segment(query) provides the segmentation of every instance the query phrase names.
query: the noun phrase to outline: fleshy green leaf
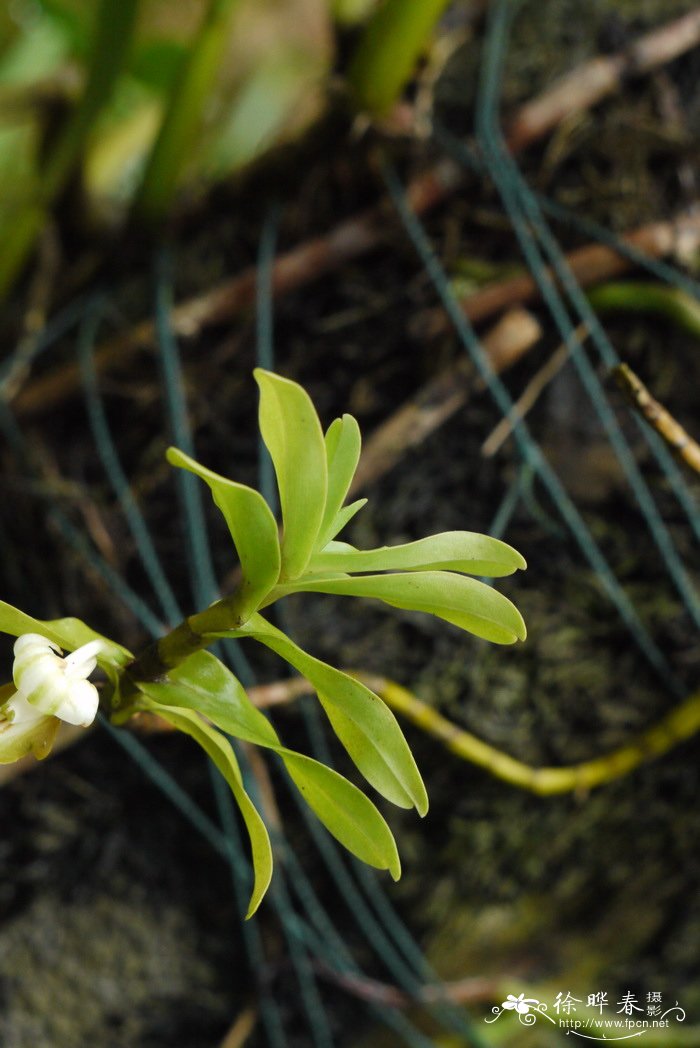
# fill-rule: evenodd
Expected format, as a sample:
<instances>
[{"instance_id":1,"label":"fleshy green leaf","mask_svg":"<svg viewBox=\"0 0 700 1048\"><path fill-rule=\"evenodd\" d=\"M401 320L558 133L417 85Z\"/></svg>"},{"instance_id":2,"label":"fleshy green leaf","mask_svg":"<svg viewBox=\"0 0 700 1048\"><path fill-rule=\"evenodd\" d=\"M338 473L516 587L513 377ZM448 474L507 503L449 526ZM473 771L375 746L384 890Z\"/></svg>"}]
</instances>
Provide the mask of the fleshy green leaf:
<instances>
[{"instance_id":1,"label":"fleshy green leaf","mask_svg":"<svg viewBox=\"0 0 700 1048\"><path fill-rule=\"evenodd\" d=\"M235 632L235 636L250 636L274 650L308 679L316 689L334 730L358 768L368 781L386 798L401 807L415 807L422 816L428 811L428 800L424 785L410 749L393 714L382 700L362 683L306 653L281 632L256 613L242 629Z\"/></svg>"},{"instance_id":2,"label":"fleshy green leaf","mask_svg":"<svg viewBox=\"0 0 700 1048\"><path fill-rule=\"evenodd\" d=\"M401 873L400 861L395 841L387 824L373 803L353 784L332 769L303 755L284 750L281 755L292 779L306 801L321 821L344 847L367 864L380 869L388 869L394 880L398 880Z\"/></svg>"},{"instance_id":3,"label":"fleshy green leaf","mask_svg":"<svg viewBox=\"0 0 700 1048\"><path fill-rule=\"evenodd\" d=\"M325 509L316 545L320 550L336 535L341 528L334 529L338 515L342 508L358 463L361 449L361 437L358 424L353 416L346 414L331 424L325 436L328 476L328 485Z\"/></svg>"},{"instance_id":4,"label":"fleshy green leaf","mask_svg":"<svg viewBox=\"0 0 700 1048\"><path fill-rule=\"evenodd\" d=\"M177 667L169 671L167 681L138 682L139 690L153 700L164 705L182 707L197 711L211 720L228 733L253 744L266 747L279 745L275 729L265 716L251 701L239 680L211 652L201 651L192 655Z\"/></svg>"},{"instance_id":5,"label":"fleshy green leaf","mask_svg":"<svg viewBox=\"0 0 700 1048\"><path fill-rule=\"evenodd\" d=\"M362 498L340 509L328 530L329 541L339 534L349 522L367 503L367 498ZM319 550L324 548L319 542Z\"/></svg>"},{"instance_id":6,"label":"fleshy green leaf","mask_svg":"<svg viewBox=\"0 0 700 1048\"><path fill-rule=\"evenodd\" d=\"M36 633L46 637L61 646L62 642L49 624L33 618L20 610L0 600L0 632L6 633L16 637L26 633Z\"/></svg>"},{"instance_id":7,"label":"fleshy green leaf","mask_svg":"<svg viewBox=\"0 0 700 1048\"><path fill-rule=\"evenodd\" d=\"M294 580L303 573L313 552L325 510L327 489L327 469L325 444L319 420L308 394L296 383L258 368L254 372L261 394L259 417L261 433L272 458L279 487L283 524L281 578Z\"/></svg>"},{"instance_id":8,"label":"fleshy green leaf","mask_svg":"<svg viewBox=\"0 0 700 1048\"><path fill-rule=\"evenodd\" d=\"M487 577L503 577L527 566L524 558L513 548L500 540L485 535L463 531L451 531L402 545L360 551L349 545L338 543L331 549L316 553L309 565L309 571L367 572L384 571L446 570Z\"/></svg>"},{"instance_id":9,"label":"fleshy green leaf","mask_svg":"<svg viewBox=\"0 0 700 1048\"><path fill-rule=\"evenodd\" d=\"M379 869L388 869L396 880L401 873L395 842L386 823L372 802L355 786L336 772L311 758L283 747L272 725L260 710L254 706L237 678L211 653L203 651L192 656L170 673L167 681L139 684L141 692L158 705L198 711L227 733L271 750L280 756L290 776L306 801L326 828L349 850L363 861Z\"/></svg>"},{"instance_id":10,"label":"fleshy green leaf","mask_svg":"<svg viewBox=\"0 0 700 1048\"><path fill-rule=\"evenodd\" d=\"M251 917L259 906L271 880L273 865L272 851L266 827L261 817L244 789L239 766L231 745L221 734L204 722L198 714L188 710L174 709L158 703L148 704L152 710L179 730L191 736L207 753L229 785L240 810L250 838L254 873L254 885L246 918Z\"/></svg>"},{"instance_id":11,"label":"fleshy green leaf","mask_svg":"<svg viewBox=\"0 0 700 1048\"><path fill-rule=\"evenodd\" d=\"M272 592L275 598L294 592L308 591L375 598L395 607L429 613L487 640L502 644L510 644L526 638L526 628L521 615L511 601L494 589L479 581L446 571L421 571L416 572L329 579L302 580Z\"/></svg>"},{"instance_id":12,"label":"fleshy green leaf","mask_svg":"<svg viewBox=\"0 0 700 1048\"><path fill-rule=\"evenodd\" d=\"M224 516L239 557L243 576L236 597L237 608L243 623L259 605L278 580L281 561L277 524L271 511L262 496L253 489L225 478L206 468L176 448L170 447L165 455L171 464L194 473L208 484L214 501Z\"/></svg>"}]
</instances>

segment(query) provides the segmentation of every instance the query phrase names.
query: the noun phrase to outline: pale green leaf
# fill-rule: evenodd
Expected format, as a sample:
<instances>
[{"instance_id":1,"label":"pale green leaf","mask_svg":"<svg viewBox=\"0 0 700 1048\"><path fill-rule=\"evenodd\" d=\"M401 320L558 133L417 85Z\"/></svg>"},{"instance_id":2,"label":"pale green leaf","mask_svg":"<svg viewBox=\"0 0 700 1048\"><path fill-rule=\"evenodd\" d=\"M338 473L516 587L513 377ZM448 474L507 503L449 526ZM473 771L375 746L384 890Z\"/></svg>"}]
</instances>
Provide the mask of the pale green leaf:
<instances>
[{"instance_id":1,"label":"pale green leaf","mask_svg":"<svg viewBox=\"0 0 700 1048\"><path fill-rule=\"evenodd\" d=\"M400 861L395 841L387 824L373 803L354 785L335 771L308 757L287 750L281 753L290 776L306 801L321 821L343 846L365 863L379 869L388 869L394 880L398 880L401 872Z\"/></svg>"},{"instance_id":2,"label":"pale green leaf","mask_svg":"<svg viewBox=\"0 0 700 1048\"><path fill-rule=\"evenodd\" d=\"M16 637L28 633L34 633L44 636L62 647L62 642L49 624L38 620L5 602L0 601L0 632L6 633Z\"/></svg>"},{"instance_id":3,"label":"pale green leaf","mask_svg":"<svg viewBox=\"0 0 700 1048\"><path fill-rule=\"evenodd\" d=\"M301 580L287 587L280 587L272 593L275 598L294 592L308 591L378 599L392 606L432 614L482 638L499 644L510 644L526 638L526 628L521 615L513 603L496 590L477 580L445 571L422 571L416 572L327 579Z\"/></svg>"},{"instance_id":4,"label":"pale green leaf","mask_svg":"<svg viewBox=\"0 0 700 1048\"><path fill-rule=\"evenodd\" d=\"M254 885L246 918L251 917L259 906L271 880L273 865L272 851L266 827L261 817L244 789L238 763L230 743L218 732L203 721L199 715L189 710L175 709L159 704L149 704L150 708L180 731L191 736L207 753L229 785L240 810L250 838L254 873Z\"/></svg>"},{"instance_id":5,"label":"pale green leaf","mask_svg":"<svg viewBox=\"0 0 700 1048\"><path fill-rule=\"evenodd\" d=\"M260 389L260 430L273 462L279 487L283 524L281 579L294 579L303 574L315 546L326 504L327 484L326 450L320 422L308 394L296 383L258 368L254 373Z\"/></svg>"},{"instance_id":6,"label":"pale green leaf","mask_svg":"<svg viewBox=\"0 0 700 1048\"><path fill-rule=\"evenodd\" d=\"M168 461L173 465L190 471L206 482L210 489L214 501L224 516L241 562L242 579L236 594L236 609L242 623L256 609L278 580L281 561L277 525L271 511L262 496L253 489L225 478L206 468L176 448L169 447L166 454Z\"/></svg>"},{"instance_id":7,"label":"pale green leaf","mask_svg":"<svg viewBox=\"0 0 700 1048\"><path fill-rule=\"evenodd\" d=\"M340 509L328 530L329 541L341 532L349 522L367 503L367 498L362 498ZM323 548L319 542L319 550Z\"/></svg>"},{"instance_id":8,"label":"pale green leaf","mask_svg":"<svg viewBox=\"0 0 700 1048\"><path fill-rule=\"evenodd\" d=\"M359 770L377 791L400 807L415 807L422 816L427 812L428 800L424 785L409 747L393 714L382 700L362 683L306 653L281 632L256 613L242 630L234 632L238 636L250 636L274 650L308 679L318 692L325 709L333 709L332 726Z\"/></svg>"},{"instance_id":9,"label":"pale green leaf","mask_svg":"<svg viewBox=\"0 0 700 1048\"><path fill-rule=\"evenodd\" d=\"M211 720L228 733L248 742L265 747L276 747L279 741L272 725L261 711L254 705L240 682L210 651L200 651L189 657L176 668L170 670L166 680L153 682L138 682L139 690L157 703L196 710Z\"/></svg>"},{"instance_id":10,"label":"pale green leaf","mask_svg":"<svg viewBox=\"0 0 700 1048\"><path fill-rule=\"evenodd\" d=\"M361 449L361 436L358 424L353 416L346 414L331 424L325 436L328 476L327 498L323 517L316 545L321 550L341 529L336 527L336 521L346 497L359 460Z\"/></svg>"},{"instance_id":11,"label":"pale green leaf","mask_svg":"<svg viewBox=\"0 0 700 1048\"><path fill-rule=\"evenodd\" d=\"M527 566L524 558L513 548L502 541L482 534L463 531L453 531L432 536L406 544L369 550L359 550L345 544L316 553L309 565L309 571L335 571L348 573L384 571L446 570L487 577L503 577Z\"/></svg>"},{"instance_id":12,"label":"pale green leaf","mask_svg":"<svg viewBox=\"0 0 700 1048\"><path fill-rule=\"evenodd\" d=\"M167 681L139 683L139 690L157 705L199 712L227 733L271 750L280 756L290 776L306 801L321 821L337 840L361 860L380 869L389 869L396 879L400 872L395 842L384 820L370 800L342 776L311 758L283 747L272 725L260 710L256 708L235 676L212 653L201 651L170 672Z\"/></svg>"}]
</instances>

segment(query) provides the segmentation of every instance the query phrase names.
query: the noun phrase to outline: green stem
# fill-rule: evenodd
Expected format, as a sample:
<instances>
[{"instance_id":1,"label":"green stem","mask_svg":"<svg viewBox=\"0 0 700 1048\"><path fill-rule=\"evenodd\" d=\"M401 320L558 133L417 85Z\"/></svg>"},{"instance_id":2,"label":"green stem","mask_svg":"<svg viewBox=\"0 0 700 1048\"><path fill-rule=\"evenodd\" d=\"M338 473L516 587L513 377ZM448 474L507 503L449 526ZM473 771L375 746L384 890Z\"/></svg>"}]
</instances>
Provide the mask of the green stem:
<instances>
[{"instance_id":1,"label":"green stem","mask_svg":"<svg viewBox=\"0 0 700 1048\"><path fill-rule=\"evenodd\" d=\"M80 101L69 118L42 170L37 194L26 202L4 234L2 255L0 259L0 301L7 294L27 260L45 223L50 207L63 190L78 162L85 142L99 112L110 96L115 82L126 61L138 12L139 0L102 0L98 12L86 84Z\"/></svg>"},{"instance_id":2,"label":"green stem","mask_svg":"<svg viewBox=\"0 0 700 1048\"><path fill-rule=\"evenodd\" d=\"M700 338L700 303L681 289L669 287L661 283L637 281L622 281L602 284L588 291L587 298L595 310L600 313L617 312L638 312L656 314L664 317L695 336Z\"/></svg>"},{"instance_id":3,"label":"green stem","mask_svg":"<svg viewBox=\"0 0 700 1048\"><path fill-rule=\"evenodd\" d=\"M169 104L148 161L134 206L137 214L151 222L161 221L170 207L181 177L183 167L191 155L202 121L202 114L219 71L228 36L230 18L238 0L212 0L196 39L184 60L180 74L171 94Z\"/></svg>"},{"instance_id":4,"label":"green stem","mask_svg":"<svg viewBox=\"0 0 700 1048\"><path fill-rule=\"evenodd\" d=\"M461 758L483 768L495 776L515 786L542 796L589 790L623 777L647 761L659 757L693 736L700 730L700 691L694 694L629 743L603 756L569 766L557 767L532 767L501 751L449 721L433 708L396 683L370 674L356 673L358 677L393 709L403 715L420 729L441 740L448 749Z\"/></svg>"},{"instance_id":5,"label":"green stem","mask_svg":"<svg viewBox=\"0 0 700 1048\"><path fill-rule=\"evenodd\" d=\"M187 617L171 631L152 643L126 667L120 681L119 696L112 706L113 712L123 713L133 702L138 693L138 682L159 680L192 655L213 643L212 634L238 629L245 623L242 608L247 594L243 587L230 595L221 599L202 611Z\"/></svg>"},{"instance_id":6,"label":"green stem","mask_svg":"<svg viewBox=\"0 0 700 1048\"><path fill-rule=\"evenodd\" d=\"M348 79L358 106L379 117L388 111L409 79L434 26L447 5L448 0L384 0L366 25L348 69Z\"/></svg>"}]
</instances>

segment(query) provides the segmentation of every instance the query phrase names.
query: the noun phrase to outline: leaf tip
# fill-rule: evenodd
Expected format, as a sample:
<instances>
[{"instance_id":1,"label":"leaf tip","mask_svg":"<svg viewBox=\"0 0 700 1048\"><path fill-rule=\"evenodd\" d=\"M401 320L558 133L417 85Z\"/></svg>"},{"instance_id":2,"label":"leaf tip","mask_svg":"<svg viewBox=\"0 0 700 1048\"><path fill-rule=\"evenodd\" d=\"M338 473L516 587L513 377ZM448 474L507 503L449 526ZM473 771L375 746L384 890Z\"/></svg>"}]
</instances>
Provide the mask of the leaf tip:
<instances>
[{"instance_id":1,"label":"leaf tip","mask_svg":"<svg viewBox=\"0 0 700 1048\"><path fill-rule=\"evenodd\" d=\"M173 466L182 466L186 457L184 453L175 446L171 445L166 449L165 456L168 463Z\"/></svg>"},{"instance_id":2,"label":"leaf tip","mask_svg":"<svg viewBox=\"0 0 700 1048\"><path fill-rule=\"evenodd\" d=\"M256 913L259 907L262 900L262 896L257 898L253 896L250 901L249 906L244 919L247 921L251 919Z\"/></svg>"}]
</instances>

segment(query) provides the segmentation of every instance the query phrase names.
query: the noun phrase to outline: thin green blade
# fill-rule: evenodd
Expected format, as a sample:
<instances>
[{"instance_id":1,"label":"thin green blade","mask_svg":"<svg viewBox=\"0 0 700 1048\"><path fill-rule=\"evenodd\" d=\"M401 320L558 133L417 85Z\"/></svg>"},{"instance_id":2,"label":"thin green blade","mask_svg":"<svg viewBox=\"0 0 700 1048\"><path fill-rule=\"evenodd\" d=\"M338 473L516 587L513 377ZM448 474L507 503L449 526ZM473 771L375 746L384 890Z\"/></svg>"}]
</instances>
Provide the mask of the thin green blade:
<instances>
[{"instance_id":1,"label":"thin green blade","mask_svg":"<svg viewBox=\"0 0 700 1048\"><path fill-rule=\"evenodd\" d=\"M361 436L358 424L353 416L346 414L341 418L334 420L326 433L325 440L328 474L328 485L325 509L316 546L321 550L337 533L341 529L335 527L337 518L342 508L359 460L361 449Z\"/></svg>"},{"instance_id":2,"label":"thin green blade","mask_svg":"<svg viewBox=\"0 0 700 1048\"><path fill-rule=\"evenodd\" d=\"M326 506L327 484L326 450L320 422L308 394L296 383L258 368L254 373L260 389L260 430L273 462L279 487L283 524L281 578L294 579L303 574L314 549Z\"/></svg>"},{"instance_id":3,"label":"thin green blade","mask_svg":"<svg viewBox=\"0 0 700 1048\"><path fill-rule=\"evenodd\" d=\"M153 704L153 710L169 709L172 723L173 706L183 715L197 713L205 716L225 732L271 750L280 756L288 772L306 802L336 839L361 860L379 869L389 869L396 880L401 873L394 839L378 810L364 794L342 776L311 758L282 746L272 725L260 710L253 705L239 681L213 654L203 651L192 656L170 674L167 680L153 683L144 682L139 685L141 691Z\"/></svg>"},{"instance_id":4,"label":"thin green blade","mask_svg":"<svg viewBox=\"0 0 700 1048\"><path fill-rule=\"evenodd\" d=\"M288 587L281 587L272 594L277 598L291 592L309 591L374 598L396 607L432 614L482 638L499 644L511 644L526 638L526 627L520 613L510 600L494 589L476 580L449 571L425 571L328 579L320 578L310 581L301 580Z\"/></svg>"},{"instance_id":5,"label":"thin green blade","mask_svg":"<svg viewBox=\"0 0 700 1048\"><path fill-rule=\"evenodd\" d=\"M339 738L365 778L386 798L401 807L414 806L422 816L428 811L428 800L424 785L412 754L395 717L383 701L362 683L306 653L288 637L256 613L244 628L234 632L234 636L250 636L274 650L308 679L327 703L340 710L341 716L331 723ZM352 734L345 737L344 729L351 722Z\"/></svg>"},{"instance_id":6,"label":"thin green blade","mask_svg":"<svg viewBox=\"0 0 700 1048\"><path fill-rule=\"evenodd\" d=\"M463 531L453 531L432 536L406 544L369 550L358 550L349 545L338 543L334 548L316 553L309 565L309 571L335 571L347 573L385 571L447 570L488 577L503 577L527 566L524 559L512 546L489 536Z\"/></svg>"},{"instance_id":7,"label":"thin green blade","mask_svg":"<svg viewBox=\"0 0 700 1048\"><path fill-rule=\"evenodd\" d=\"M207 483L215 503L224 516L241 563L242 579L237 592L236 609L243 623L256 609L279 579L281 559L277 526L273 515L263 497L253 489L223 477L203 466L178 449L170 446L166 453L167 460L174 466L188 470Z\"/></svg>"},{"instance_id":8,"label":"thin green blade","mask_svg":"<svg viewBox=\"0 0 700 1048\"><path fill-rule=\"evenodd\" d=\"M231 745L221 734L203 721L199 715L189 710L173 709L158 703L148 703L150 709L183 733L190 735L207 753L229 785L241 812L250 839L254 873L254 885L246 917L250 918L257 910L267 890L272 876L273 866L272 849L264 822L244 789L239 766Z\"/></svg>"},{"instance_id":9,"label":"thin green blade","mask_svg":"<svg viewBox=\"0 0 700 1048\"><path fill-rule=\"evenodd\" d=\"M373 803L354 785L335 771L312 759L300 754L285 751L281 754L290 776L306 801L329 832L346 848L360 860L378 869L388 869L394 880L398 880L401 873L400 861L395 841L387 824Z\"/></svg>"}]
</instances>

